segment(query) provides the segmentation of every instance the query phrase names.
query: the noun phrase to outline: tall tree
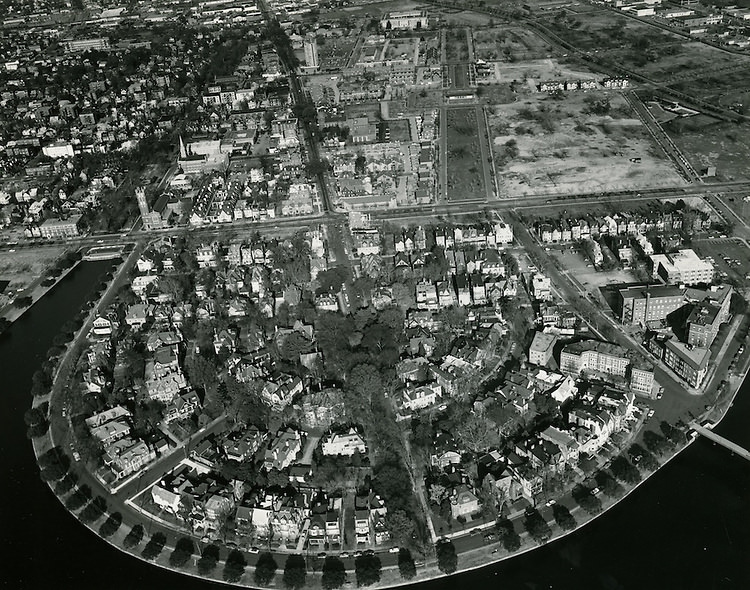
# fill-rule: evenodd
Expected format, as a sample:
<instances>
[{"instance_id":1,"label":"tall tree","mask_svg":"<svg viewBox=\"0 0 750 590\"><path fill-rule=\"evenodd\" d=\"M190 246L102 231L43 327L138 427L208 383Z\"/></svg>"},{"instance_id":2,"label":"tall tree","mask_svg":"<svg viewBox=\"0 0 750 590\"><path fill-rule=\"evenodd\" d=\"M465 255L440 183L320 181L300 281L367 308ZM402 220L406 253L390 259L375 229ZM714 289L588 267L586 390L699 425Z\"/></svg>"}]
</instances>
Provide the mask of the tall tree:
<instances>
[{"instance_id":1,"label":"tall tree","mask_svg":"<svg viewBox=\"0 0 750 590\"><path fill-rule=\"evenodd\" d=\"M256 583L261 586L268 586L273 579L278 566L273 556L270 552L263 552L259 557L255 567L255 571L254 578Z\"/></svg>"},{"instance_id":2,"label":"tall tree","mask_svg":"<svg viewBox=\"0 0 750 590\"><path fill-rule=\"evenodd\" d=\"M323 565L321 583L324 590L334 590L343 586L346 581L346 572L344 564L338 557L332 556L327 556Z\"/></svg>"},{"instance_id":3,"label":"tall tree","mask_svg":"<svg viewBox=\"0 0 750 590\"><path fill-rule=\"evenodd\" d=\"M358 587L371 585L379 582L381 578L381 571L382 567L380 558L376 555L372 555L365 554L355 558L355 574Z\"/></svg>"},{"instance_id":4,"label":"tall tree","mask_svg":"<svg viewBox=\"0 0 750 590\"><path fill-rule=\"evenodd\" d=\"M439 540L436 545L436 554L439 568L443 573L450 574L456 571L458 560L456 550L454 544L449 540Z\"/></svg>"},{"instance_id":5,"label":"tall tree","mask_svg":"<svg viewBox=\"0 0 750 590\"><path fill-rule=\"evenodd\" d=\"M286 561L282 580L285 588L288 590L299 590L304 587L306 578L306 565L304 557L298 554L290 554Z\"/></svg>"},{"instance_id":6,"label":"tall tree","mask_svg":"<svg viewBox=\"0 0 750 590\"><path fill-rule=\"evenodd\" d=\"M409 549L403 547L399 550L398 559L398 565L401 578L407 581L413 579L416 575L416 565Z\"/></svg>"}]
</instances>

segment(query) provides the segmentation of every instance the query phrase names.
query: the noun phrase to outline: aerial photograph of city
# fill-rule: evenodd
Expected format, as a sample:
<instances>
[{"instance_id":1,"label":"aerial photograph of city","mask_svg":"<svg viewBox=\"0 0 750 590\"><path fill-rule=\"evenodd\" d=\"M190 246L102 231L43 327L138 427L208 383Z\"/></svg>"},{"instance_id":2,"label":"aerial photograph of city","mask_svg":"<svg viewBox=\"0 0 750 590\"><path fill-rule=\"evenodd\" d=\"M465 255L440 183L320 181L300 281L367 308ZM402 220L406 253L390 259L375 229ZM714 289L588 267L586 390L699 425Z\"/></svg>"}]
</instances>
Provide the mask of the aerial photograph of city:
<instances>
[{"instance_id":1,"label":"aerial photograph of city","mask_svg":"<svg viewBox=\"0 0 750 590\"><path fill-rule=\"evenodd\" d=\"M408 587L412 590L750 590L750 300L750 0L0 0L0 321L3 588L85 590L265 588L299 590Z\"/></svg>"}]
</instances>

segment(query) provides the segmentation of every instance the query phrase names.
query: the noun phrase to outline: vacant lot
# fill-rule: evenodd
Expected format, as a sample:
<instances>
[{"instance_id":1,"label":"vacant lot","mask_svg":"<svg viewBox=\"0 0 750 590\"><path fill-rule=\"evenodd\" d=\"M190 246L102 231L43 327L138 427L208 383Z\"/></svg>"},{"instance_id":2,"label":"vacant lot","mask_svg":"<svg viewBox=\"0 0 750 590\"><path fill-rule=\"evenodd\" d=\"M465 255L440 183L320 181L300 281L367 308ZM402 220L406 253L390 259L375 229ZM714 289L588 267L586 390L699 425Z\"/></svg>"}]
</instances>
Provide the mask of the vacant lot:
<instances>
[{"instance_id":1,"label":"vacant lot","mask_svg":"<svg viewBox=\"0 0 750 590\"><path fill-rule=\"evenodd\" d=\"M617 269L609 271L596 271L590 261L582 254L569 248L551 249L550 254L578 285L597 298L601 295L600 289L608 285L632 282L636 280L635 276L628 270Z\"/></svg>"},{"instance_id":2,"label":"vacant lot","mask_svg":"<svg viewBox=\"0 0 750 590\"><path fill-rule=\"evenodd\" d=\"M745 180L750 178L750 125L724 122L703 116L674 119L663 126L674 142L698 172L711 166L716 166L716 180L723 181Z\"/></svg>"},{"instance_id":3,"label":"vacant lot","mask_svg":"<svg viewBox=\"0 0 750 590\"><path fill-rule=\"evenodd\" d=\"M537 86L540 82L557 80L561 81L592 80L599 81L603 79L603 75L584 70L574 64L568 64L556 59L547 58L514 63L497 63L491 64L495 71L493 80L500 84L511 84L517 93L531 94L537 92Z\"/></svg>"},{"instance_id":4,"label":"vacant lot","mask_svg":"<svg viewBox=\"0 0 750 590\"><path fill-rule=\"evenodd\" d=\"M551 46L532 31L518 27L497 27L490 29L477 30L473 32L473 38L475 54L475 58L487 61L502 61L513 62L521 60L540 59L548 56L553 50Z\"/></svg>"},{"instance_id":5,"label":"vacant lot","mask_svg":"<svg viewBox=\"0 0 750 590\"><path fill-rule=\"evenodd\" d=\"M485 198L486 194L484 186L479 133L478 134L476 110L473 106L469 108L447 109L447 195L449 200L461 200Z\"/></svg>"},{"instance_id":6,"label":"vacant lot","mask_svg":"<svg viewBox=\"0 0 750 590\"><path fill-rule=\"evenodd\" d=\"M36 279L43 275L46 268L50 267L54 262L64 251L64 247L54 246L27 249L20 249L14 252L5 251L0 254L0 281L10 281L4 293L10 297L14 292L25 288Z\"/></svg>"},{"instance_id":7,"label":"vacant lot","mask_svg":"<svg viewBox=\"0 0 750 590\"><path fill-rule=\"evenodd\" d=\"M558 35L579 49L591 52L595 58L607 62L616 63L655 80L664 81L673 80L678 82L681 77L700 75L735 64L739 65L747 62L749 58L733 55L696 41L690 41L676 34L648 24L603 10L574 15L560 11L546 17L546 25Z\"/></svg>"},{"instance_id":8,"label":"vacant lot","mask_svg":"<svg viewBox=\"0 0 750 590\"><path fill-rule=\"evenodd\" d=\"M735 109L739 112L745 114L750 113L750 67L743 63L720 70L712 68L706 71L702 77L697 77L689 81L677 82L671 85L673 89L696 97L716 105Z\"/></svg>"},{"instance_id":9,"label":"vacant lot","mask_svg":"<svg viewBox=\"0 0 750 590\"><path fill-rule=\"evenodd\" d=\"M539 92L513 104L498 105L491 109L490 124L497 170L503 193L512 196L528 194L556 194L673 185L684 182L661 151L653 142L649 134L620 93L612 91L568 92L561 100Z\"/></svg>"}]
</instances>

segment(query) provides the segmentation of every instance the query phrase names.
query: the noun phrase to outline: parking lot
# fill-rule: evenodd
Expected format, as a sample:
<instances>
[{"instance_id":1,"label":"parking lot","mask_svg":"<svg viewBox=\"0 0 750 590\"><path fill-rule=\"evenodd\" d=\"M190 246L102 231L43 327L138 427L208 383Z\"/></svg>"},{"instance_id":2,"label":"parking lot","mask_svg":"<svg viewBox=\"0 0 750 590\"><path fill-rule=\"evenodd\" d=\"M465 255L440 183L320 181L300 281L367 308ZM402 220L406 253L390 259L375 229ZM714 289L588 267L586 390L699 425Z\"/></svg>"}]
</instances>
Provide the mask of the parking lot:
<instances>
[{"instance_id":1,"label":"parking lot","mask_svg":"<svg viewBox=\"0 0 750 590\"><path fill-rule=\"evenodd\" d=\"M729 280L733 282L745 282L750 274L750 249L740 238L713 238L709 239L693 240L692 245L698 255L711 261L715 267L718 280Z\"/></svg>"}]
</instances>

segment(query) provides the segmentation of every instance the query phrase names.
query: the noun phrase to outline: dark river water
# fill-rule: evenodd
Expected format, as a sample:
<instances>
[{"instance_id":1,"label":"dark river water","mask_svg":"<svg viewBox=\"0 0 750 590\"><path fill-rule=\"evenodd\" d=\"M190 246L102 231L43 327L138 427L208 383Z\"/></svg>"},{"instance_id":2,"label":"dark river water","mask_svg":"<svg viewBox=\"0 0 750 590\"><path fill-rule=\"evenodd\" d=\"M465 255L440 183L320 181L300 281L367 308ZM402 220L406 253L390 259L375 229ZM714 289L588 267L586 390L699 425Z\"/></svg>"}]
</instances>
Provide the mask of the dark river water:
<instances>
[{"instance_id":1,"label":"dark river water","mask_svg":"<svg viewBox=\"0 0 750 590\"><path fill-rule=\"evenodd\" d=\"M750 590L750 463L701 438L622 503L574 535L530 553L488 568L418 585L419 590L445 590L461 587L468 588L589 590L652 589L737 589ZM19 589L70 588L103 590L149 588L188 590L219 586L159 569L121 553L103 542L71 516L40 479L30 444L26 437L22 414L30 405L30 380L62 324L77 311L89 296L100 275L110 267L108 262L84 262L0 337L0 393L4 402L0 417L1 480L0 531L3 545L0 562L0 586ZM715 431L750 449L750 387L746 382L729 414Z\"/></svg>"}]
</instances>

